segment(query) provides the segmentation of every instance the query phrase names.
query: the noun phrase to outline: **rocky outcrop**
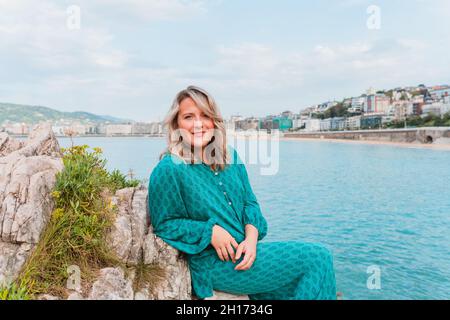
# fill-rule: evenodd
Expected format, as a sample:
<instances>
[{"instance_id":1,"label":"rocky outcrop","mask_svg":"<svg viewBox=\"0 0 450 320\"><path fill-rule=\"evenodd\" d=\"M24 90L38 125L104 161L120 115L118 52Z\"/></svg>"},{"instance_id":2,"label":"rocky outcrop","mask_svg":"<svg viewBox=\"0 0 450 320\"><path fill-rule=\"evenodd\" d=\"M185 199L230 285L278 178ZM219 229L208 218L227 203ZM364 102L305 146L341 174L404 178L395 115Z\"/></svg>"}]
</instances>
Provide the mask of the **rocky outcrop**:
<instances>
[{"instance_id":1,"label":"rocky outcrop","mask_svg":"<svg viewBox=\"0 0 450 320\"><path fill-rule=\"evenodd\" d=\"M130 300L134 299L134 295L132 283L132 279L130 277L126 277L124 271L120 268L105 268L101 270L100 275L97 279L93 284L89 297L90 300Z\"/></svg>"},{"instance_id":2,"label":"rocky outcrop","mask_svg":"<svg viewBox=\"0 0 450 320\"><path fill-rule=\"evenodd\" d=\"M26 260L39 240L40 236L48 221L53 207L50 194L55 182L55 176L63 167L58 143L49 125L37 125L27 141L18 141L10 138L3 133L0 137L0 284L7 284L14 280Z\"/></svg>"},{"instance_id":3,"label":"rocky outcrop","mask_svg":"<svg viewBox=\"0 0 450 320\"><path fill-rule=\"evenodd\" d=\"M68 300L91 299L125 300L134 299L163 299L188 300L192 299L190 274L187 262L183 254L156 236L150 223L148 212L148 191L144 186L118 190L110 202L118 208L112 229L107 236L107 243L121 261L121 266L112 266L102 269L89 287L76 291L68 291ZM53 209L53 202L50 194L55 184L55 175L63 169L63 164L58 143L49 125L40 125L34 129L27 141L17 141L3 134L0 135L0 284L8 284L16 278L25 262L38 242ZM218 292L212 299L246 299L248 296L236 296ZM137 282L138 272L155 273L147 275L146 281ZM38 299L51 300L60 298L51 295L43 294Z\"/></svg>"},{"instance_id":4,"label":"rocky outcrop","mask_svg":"<svg viewBox=\"0 0 450 320\"><path fill-rule=\"evenodd\" d=\"M168 245L154 234L148 216L148 201L147 203L148 192L146 188L142 186L135 188L128 188L117 191L112 201L118 208L118 213L111 234L109 235L111 246L116 253L125 264L131 268L135 267L141 264L154 267L163 271L164 276L160 277L155 277L155 281L137 289L135 294L135 298L140 299L174 299L178 300L183 299L191 299L191 287L189 270L185 259L179 251Z\"/></svg>"},{"instance_id":5,"label":"rocky outcrop","mask_svg":"<svg viewBox=\"0 0 450 320\"><path fill-rule=\"evenodd\" d=\"M1 157L5 156L23 147L24 142L13 139L6 133L1 131L0 136L0 157Z\"/></svg>"},{"instance_id":6,"label":"rocky outcrop","mask_svg":"<svg viewBox=\"0 0 450 320\"><path fill-rule=\"evenodd\" d=\"M187 262L182 253L167 244L153 233L153 229L150 225L149 231L145 238L143 246L144 250L144 263L149 264L154 264L156 263L164 270L165 274L164 278L159 281L158 285L149 292L149 297L153 299L191 299L191 281L190 274Z\"/></svg>"},{"instance_id":7,"label":"rocky outcrop","mask_svg":"<svg viewBox=\"0 0 450 320\"><path fill-rule=\"evenodd\" d=\"M117 191L112 201L118 208L118 212L112 232L109 236L112 248L125 264L129 266L135 266L142 260L143 254L143 245L144 239L149 227L148 211L147 206L147 188L139 187L141 188L128 188Z\"/></svg>"},{"instance_id":8,"label":"rocky outcrop","mask_svg":"<svg viewBox=\"0 0 450 320\"><path fill-rule=\"evenodd\" d=\"M146 188L141 186L137 188L130 188L119 190L113 198L113 202L118 208L118 212L113 229L110 235L112 247L124 263L131 268L140 263L154 266L163 271L163 276L148 284L143 287L137 289L134 295L134 299L181 300L192 300L190 272L187 261L182 253L169 245L154 234L153 229L148 218L148 204L147 200L148 192ZM211 299L236 300L246 300L249 296L239 296L217 291ZM116 279L115 284L110 286L110 293L115 287L119 292L112 297L120 297L123 291L124 283L122 276L118 274L112 279ZM98 298L97 294L91 294L89 298ZM131 277L135 276L132 270Z\"/></svg>"}]
</instances>

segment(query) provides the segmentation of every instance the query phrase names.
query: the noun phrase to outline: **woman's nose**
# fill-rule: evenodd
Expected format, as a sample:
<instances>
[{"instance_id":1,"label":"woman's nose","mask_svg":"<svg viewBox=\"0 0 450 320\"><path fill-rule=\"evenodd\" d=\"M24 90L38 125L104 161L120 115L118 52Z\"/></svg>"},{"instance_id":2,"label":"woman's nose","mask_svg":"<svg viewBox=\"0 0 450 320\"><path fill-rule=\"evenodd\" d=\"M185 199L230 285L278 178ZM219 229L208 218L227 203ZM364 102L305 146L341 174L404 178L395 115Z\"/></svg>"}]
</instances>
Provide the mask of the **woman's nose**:
<instances>
[{"instance_id":1,"label":"woman's nose","mask_svg":"<svg viewBox=\"0 0 450 320\"><path fill-rule=\"evenodd\" d=\"M199 120L195 120L194 123L194 128L197 128L202 129L203 125L203 122Z\"/></svg>"}]
</instances>

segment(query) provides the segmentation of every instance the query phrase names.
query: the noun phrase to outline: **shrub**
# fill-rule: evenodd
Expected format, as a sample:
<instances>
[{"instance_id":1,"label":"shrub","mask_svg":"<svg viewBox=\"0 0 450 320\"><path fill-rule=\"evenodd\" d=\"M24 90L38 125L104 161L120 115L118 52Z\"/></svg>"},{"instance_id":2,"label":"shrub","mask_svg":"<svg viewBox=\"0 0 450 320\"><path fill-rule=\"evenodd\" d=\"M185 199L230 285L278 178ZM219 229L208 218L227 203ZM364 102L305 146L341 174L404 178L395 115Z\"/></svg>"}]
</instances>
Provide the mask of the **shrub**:
<instances>
[{"instance_id":1,"label":"shrub","mask_svg":"<svg viewBox=\"0 0 450 320\"><path fill-rule=\"evenodd\" d=\"M115 213L117 209L111 201L111 197L119 189L139 185L138 179L129 181L117 169L110 173L105 169L106 161L101 158L102 151L98 147L88 152L88 145L62 149L64 166L63 172L57 173L55 187L52 193L55 202L55 208L38 244L22 270L18 280L11 288L0 291L3 297L10 298L31 297L38 294L46 293L63 297L66 292L66 284L68 277L67 268L71 265L77 265L80 269L82 283L86 285L93 279L99 269L113 265L123 266L108 246L105 238L113 223Z\"/></svg>"}]
</instances>

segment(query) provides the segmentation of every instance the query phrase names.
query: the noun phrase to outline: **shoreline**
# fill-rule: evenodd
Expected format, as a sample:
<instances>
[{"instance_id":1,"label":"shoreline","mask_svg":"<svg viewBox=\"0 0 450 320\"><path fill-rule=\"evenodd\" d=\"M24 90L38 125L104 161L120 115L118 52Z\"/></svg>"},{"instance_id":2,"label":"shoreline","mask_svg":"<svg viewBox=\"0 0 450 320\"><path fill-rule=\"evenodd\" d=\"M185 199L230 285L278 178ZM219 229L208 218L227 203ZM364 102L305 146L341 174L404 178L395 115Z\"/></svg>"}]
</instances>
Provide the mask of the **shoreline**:
<instances>
[{"instance_id":1,"label":"shoreline","mask_svg":"<svg viewBox=\"0 0 450 320\"><path fill-rule=\"evenodd\" d=\"M370 145L387 146L417 149L424 149L444 151L450 151L450 144L444 143L440 144L438 143L426 144L418 142L411 142L413 143L405 142L379 141L375 140L361 140L341 139L319 138L315 138L287 137L280 134L279 139L281 141L288 141L327 142L349 144L361 144ZM73 138L147 138L153 138L162 139L166 136L148 136L142 135L114 136L94 135L89 136L77 136ZM260 140L275 139L276 137L269 135L250 135L232 134L231 137L237 139ZM10 135L11 137L20 138L27 138L27 136ZM57 136L57 139L61 138L67 139L70 137L61 136Z\"/></svg>"},{"instance_id":2,"label":"shoreline","mask_svg":"<svg viewBox=\"0 0 450 320\"><path fill-rule=\"evenodd\" d=\"M397 142L387 141L365 140L347 140L343 139L311 138L287 137L280 137L280 140L285 141L306 141L313 142L311 141L328 142L350 144L358 144L375 145L384 146L382 145L388 146L408 148L419 149L426 149L439 150L450 151L450 144L425 144L419 143Z\"/></svg>"},{"instance_id":3,"label":"shoreline","mask_svg":"<svg viewBox=\"0 0 450 320\"><path fill-rule=\"evenodd\" d=\"M450 151L450 143L431 143L429 144L417 142L398 142L388 141L366 140L342 139L321 138L293 137L285 136L280 134L279 139L281 141L296 141L319 142L327 142L349 144L362 144L369 145L388 146L405 148L422 149L426 149L446 151ZM245 135L235 134L230 136L237 139L259 140L276 139L276 137L268 135Z\"/></svg>"}]
</instances>

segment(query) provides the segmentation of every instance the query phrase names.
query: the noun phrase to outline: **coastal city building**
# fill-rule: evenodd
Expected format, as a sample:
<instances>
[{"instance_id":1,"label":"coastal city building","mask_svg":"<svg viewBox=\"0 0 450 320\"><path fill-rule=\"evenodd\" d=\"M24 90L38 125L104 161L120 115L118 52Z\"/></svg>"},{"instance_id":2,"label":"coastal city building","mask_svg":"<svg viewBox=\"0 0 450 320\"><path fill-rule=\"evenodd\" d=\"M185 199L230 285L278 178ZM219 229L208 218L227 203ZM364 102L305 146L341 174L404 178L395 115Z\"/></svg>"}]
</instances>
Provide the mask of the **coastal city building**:
<instances>
[{"instance_id":1,"label":"coastal city building","mask_svg":"<svg viewBox=\"0 0 450 320\"><path fill-rule=\"evenodd\" d=\"M224 120L225 130L230 131L257 131L262 134L276 132L303 131L308 132L377 129L395 124L397 127L405 125L408 119L413 118L415 122L426 117L440 117L445 120L435 123L450 125L448 118L450 114L450 86L444 85L429 87L422 84L415 87L396 88L389 90L377 90L371 88L361 95L344 99L340 102L334 100L308 106L297 113L287 110L275 115L268 115L264 117L244 117L240 115L232 115L229 119ZM58 136L88 136L92 135L111 136L162 136L168 131L161 122L141 122L111 123L109 119L104 122L93 122L83 119L76 121L62 118L55 121L46 120L52 124L53 132ZM34 123L16 122L6 119L0 126L0 132L6 132L13 135L27 135Z\"/></svg>"},{"instance_id":2,"label":"coastal city building","mask_svg":"<svg viewBox=\"0 0 450 320\"><path fill-rule=\"evenodd\" d=\"M351 101L351 106L348 111L352 113L360 113L364 110L365 102L366 101L365 97L359 96L361 97L352 98Z\"/></svg>"},{"instance_id":3,"label":"coastal city building","mask_svg":"<svg viewBox=\"0 0 450 320\"><path fill-rule=\"evenodd\" d=\"M307 119L309 120L305 120L305 131L312 132L316 131L320 131L321 129L321 120L319 119Z\"/></svg>"},{"instance_id":4,"label":"coastal city building","mask_svg":"<svg viewBox=\"0 0 450 320\"><path fill-rule=\"evenodd\" d=\"M336 118L332 118L331 125L331 130L336 131L340 131L345 129L346 123L346 118L342 117L334 117Z\"/></svg>"},{"instance_id":5,"label":"coastal city building","mask_svg":"<svg viewBox=\"0 0 450 320\"><path fill-rule=\"evenodd\" d=\"M107 136L122 135L131 135L132 133L132 125L130 124L111 124L106 126L106 134Z\"/></svg>"},{"instance_id":6,"label":"coastal city building","mask_svg":"<svg viewBox=\"0 0 450 320\"><path fill-rule=\"evenodd\" d=\"M237 131L244 130L258 130L259 128L259 124L260 120L257 118L253 117L245 119L236 121L236 129Z\"/></svg>"},{"instance_id":7,"label":"coastal city building","mask_svg":"<svg viewBox=\"0 0 450 320\"><path fill-rule=\"evenodd\" d=\"M368 114L370 115L365 115L361 116L361 121L360 128L363 129L377 129L381 128L383 115L381 114Z\"/></svg>"},{"instance_id":8,"label":"coastal city building","mask_svg":"<svg viewBox=\"0 0 450 320\"><path fill-rule=\"evenodd\" d=\"M391 99L383 94L375 94L373 95L368 95L365 102L364 107L364 112L367 113L382 113L386 112L390 105Z\"/></svg>"},{"instance_id":9,"label":"coastal city building","mask_svg":"<svg viewBox=\"0 0 450 320\"><path fill-rule=\"evenodd\" d=\"M450 104L448 104L440 102L435 102L435 103L424 105L422 108L423 115L432 115L441 116L449 112L450 112Z\"/></svg>"},{"instance_id":10,"label":"coastal city building","mask_svg":"<svg viewBox=\"0 0 450 320\"><path fill-rule=\"evenodd\" d=\"M279 116L272 117L272 116L265 119L264 119L259 122L259 129L270 131L275 129L280 131L283 132L287 131L292 128L293 128L293 119L283 116L277 117ZM292 115L289 115L289 117L292 117Z\"/></svg>"},{"instance_id":11,"label":"coastal city building","mask_svg":"<svg viewBox=\"0 0 450 320\"><path fill-rule=\"evenodd\" d=\"M131 134L134 135L150 134L153 126L152 127L152 123L145 123L142 122L138 123L134 123L131 128Z\"/></svg>"},{"instance_id":12,"label":"coastal city building","mask_svg":"<svg viewBox=\"0 0 450 320\"><path fill-rule=\"evenodd\" d=\"M361 116L354 116L346 119L345 124L345 128L349 130L359 130L361 126Z\"/></svg>"},{"instance_id":13,"label":"coastal city building","mask_svg":"<svg viewBox=\"0 0 450 320\"><path fill-rule=\"evenodd\" d=\"M25 123L6 123L2 126L2 130L0 130L12 135L27 135L30 131L29 125L28 125Z\"/></svg>"}]
</instances>

